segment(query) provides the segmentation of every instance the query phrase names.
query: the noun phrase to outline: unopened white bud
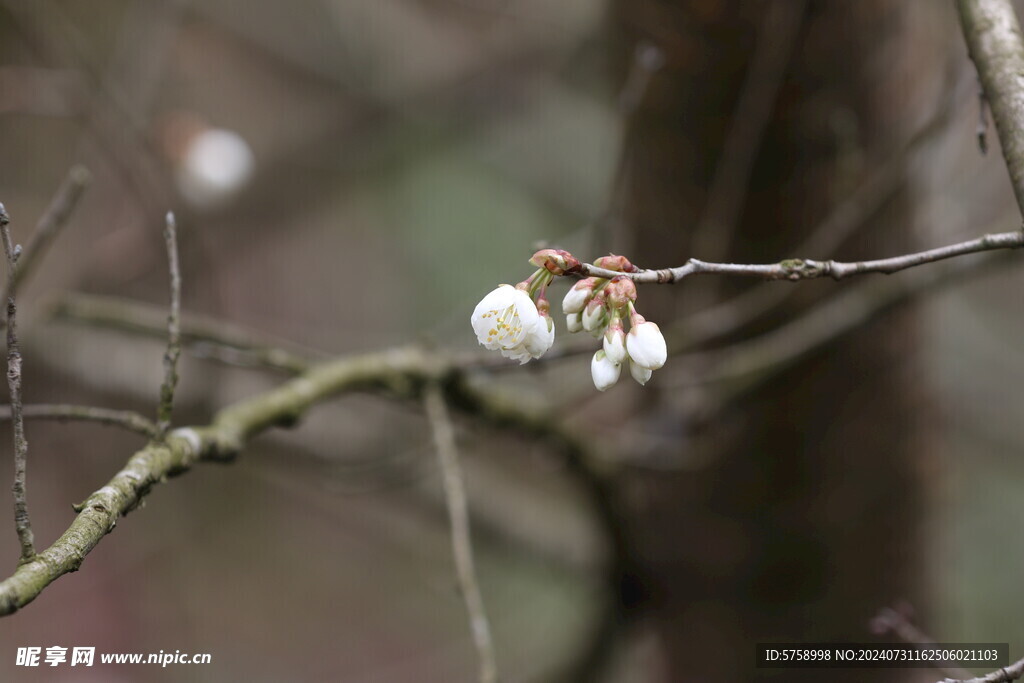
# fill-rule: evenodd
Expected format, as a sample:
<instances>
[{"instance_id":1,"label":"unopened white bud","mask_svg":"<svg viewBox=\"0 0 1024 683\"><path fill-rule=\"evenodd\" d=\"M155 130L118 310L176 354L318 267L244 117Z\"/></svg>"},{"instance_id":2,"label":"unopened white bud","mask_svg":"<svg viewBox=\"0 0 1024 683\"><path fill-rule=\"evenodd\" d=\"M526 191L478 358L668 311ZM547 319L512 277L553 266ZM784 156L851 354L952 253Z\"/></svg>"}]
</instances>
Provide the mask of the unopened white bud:
<instances>
[{"instance_id":1,"label":"unopened white bud","mask_svg":"<svg viewBox=\"0 0 1024 683\"><path fill-rule=\"evenodd\" d=\"M582 313L573 313L566 316L567 328L570 333L575 333L583 330L582 319Z\"/></svg>"},{"instance_id":2,"label":"unopened white bud","mask_svg":"<svg viewBox=\"0 0 1024 683\"><path fill-rule=\"evenodd\" d=\"M634 380L638 382L641 385L645 385L649 381L653 374L652 370L643 367L634 362L629 362L629 367L630 373Z\"/></svg>"},{"instance_id":3,"label":"unopened white bud","mask_svg":"<svg viewBox=\"0 0 1024 683\"><path fill-rule=\"evenodd\" d=\"M643 321L638 324L634 325L627 336L626 345L629 356L634 362L642 367L652 370L656 370L664 365L667 359L667 348L665 340L657 324L647 321Z\"/></svg>"},{"instance_id":4,"label":"unopened white bud","mask_svg":"<svg viewBox=\"0 0 1024 683\"><path fill-rule=\"evenodd\" d=\"M582 312L588 300L593 295L593 283L589 279L578 282L568 291L563 300L562 305L563 312L566 314L578 313Z\"/></svg>"},{"instance_id":5,"label":"unopened white bud","mask_svg":"<svg viewBox=\"0 0 1024 683\"><path fill-rule=\"evenodd\" d=\"M603 345L603 349L608 359L617 364L621 363L626 359L627 355L625 344L625 334L621 324L612 324L604 335Z\"/></svg>"},{"instance_id":6,"label":"unopened white bud","mask_svg":"<svg viewBox=\"0 0 1024 683\"><path fill-rule=\"evenodd\" d=\"M603 350L599 350L593 355L591 366L592 378L596 388L600 391L604 391L615 384L619 377L621 370L621 365L610 361Z\"/></svg>"},{"instance_id":7,"label":"unopened white bud","mask_svg":"<svg viewBox=\"0 0 1024 683\"><path fill-rule=\"evenodd\" d=\"M597 330L603 330L607 319L607 312L602 299L596 298L591 300L582 313L582 322L583 328L589 332L593 332Z\"/></svg>"}]
</instances>

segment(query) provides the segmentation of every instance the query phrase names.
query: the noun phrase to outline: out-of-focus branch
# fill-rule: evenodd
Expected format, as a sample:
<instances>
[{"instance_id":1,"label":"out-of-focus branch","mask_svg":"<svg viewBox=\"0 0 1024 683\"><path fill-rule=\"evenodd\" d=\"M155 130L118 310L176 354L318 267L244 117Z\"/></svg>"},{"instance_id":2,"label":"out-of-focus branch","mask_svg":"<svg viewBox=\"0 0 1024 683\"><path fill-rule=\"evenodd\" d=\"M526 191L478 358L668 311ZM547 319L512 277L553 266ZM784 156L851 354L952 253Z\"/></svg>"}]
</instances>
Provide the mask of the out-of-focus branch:
<instances>
[{"instance_id":1,"label":"out-of-focus branch","mask_svg":"<svg viewBox=\"0 0 1024 683\"><path fill-rule=\"evenodd\" d=\"M935 639L922 631L899 609L887 607L882 609L871 621L871 626L874 633L881 635L892 633L907 643L919 645L932 645L936 643ZM971 672L960 667L954 667L936 666L935 668L952 679L956 680L973 677Z\"/></svg>"},{"instance_id":2,"label":"out-of-focus branch","mask_svg":"<svg viewBox=\"0 0 1024 683\"><path fill-rule=\"evenodd\" d=\"M310 368L311 360L302 354L278 347L254 334L215 319L185 314L181 320L181 342L199 356L209 356L228 363L250 367L264 367L296 375ZM57 302L53 309L53 316L72 322L116 330L163 340L167 338L166 308L120 299L89 295L75 294L66 296Z\"/></svg>"},{"instance_id":3,"label":"out-of-focus branch","mask_svg":"<svg viewBox=\"0 0 1024 683\"><path fill-rule=\"evenodd\" d=\"M116 410L90 406L62 404L31 404L22 406L22 415L24 419L33 419L63 421L88 421L106 425L117 426L129 431L151 438L157 436L157 427L155 423L140 414L126 410ZM0 420L12 420L12 414L10 406L0 406Z\"/></svg>"},{"instance_id":4,"label":"out-of-focus branch","mask_svg":"<svg viewBox=\"0 0 1024 683\"><path fill-rule=\"evenodd\" d=\"M218 411L209 425L172 429L164 442L152 442L135 453L111 480L76 507L78 514L70 526L54 543L0 582L0 615L9 614L29 603L56 579L78 568L86 556L114 527L119 517L135 509L150 489L172 475L181 474L200 461L229 461L235 457L253 437L274 426L292 426L313 406L344 393L359 390L376 390L398 399L419 399L428 383L439 383L449 404L483 424L512 429L518 434L537 437L547 446L565 454L567 465L588 486L601 526L607 530L612 557L608 579L614 590L585 652L560 681L591 681L611 651L611 644L623 621L628 552L611 487L582 443L561 429L549 416L526 409L518 402L473 388L462 378L460 369L445 358L411 347L321 363L280 386Z\"/></svg>"},{"instance_id":5,"label":"out-of-focus branch","mask_svg":"<svg viewBox=\"0 0 1024 683\"><path fill-rule=\"evenodd\" d=\"M884 204L903 185L907 165L920 151L929 147L947 129L958 99L955 88L956 72L952 68L947 79L947 95L943 97L933 116L898 150L869 175L847 198L837 204L824 219L813 228L806 239L793 249L793 253L830 253L836 250ZM692 343L701 343L730 332L773 309L787 299L794 290L790 288L768 287L753 287L727 300L696 312L676 325Z\"/></svg>"},{"instance_id":6,"label":"out-of-focus branch","mask_svg":"<svg viewBox=\"0 0 1024 683\"><path fill-rule=\"evenodd\" d=\"M1020 211L1024 216L1024 83L1021 78L1024 73L1024 39L1011 0L957 0L963 34L983 87L985 98L990 106L1006 164Z\"/></svg>"},{"instance_id":7,"label":"out-of-focus branch","mask_svg":"<svg viewBox=\"0 0 1024 683\"><path fill-rule=\"evenodd\" d=\"M597 267L590 264L582 264L582 273L603 278L626 277L639 284L659 284L674 283L692 275L705 274L734 275L776 280L798 281L826 277L839 280L855 275L867 273L889 274L920 265L972 253L1002 249L1015 249L1024 246L1024 231L1014 231L1003 233L991 234L956 244L890 258L857 262L819 261L808 259L788 259L772 264L748 264L714 263L691 259L683 266L657 270L644 270L634 273L624 273Z\"/></svg>"},{"instance_id":8,"label":"out-of-focus branch","mask_svg":"<svg viewBox=\"0 0 1024 683\"><path fill-rule=\"evenodd\" d=\"M463 474L459 463L453 428L442 390L434 381L427 385L424 395L424 404L427 417L430 423L442 477L449 517L453 556L458 584L468 613L472 638L479 661L479 683L495 683L499 677L490 625L486 613L474 563Z\"/></svg>"},{"instance_id":9,"label":"out-of-focus branch","mask_svg":"<svg viewBox=\"0 0 1024 683\"><path fill-rule=\"evenodd\" d=\"M786 2L769 3L731 120L729 129L712 180L703 214L694 231L692 245L695 253L706 254L715 261L727 255L747 193L752 168L794 48L806 6L806 0L790 0Z\"/></svg>"},{"instance_id":10,"label":"out-of-focus branch","mask_svg":"<svg viewBox=\"0 0 1024 683\"><path fill-rule=\"evenodd\" d=\"M794 361L864 324L879 314L924 294L935 292L958 281L965 276L979 274L997 265L1009 263L1011 259L1009 252L988 252L973 260L957 259L937 268L917 270L900 279L871 282L845 291L785 325L764 334L719 350L689 354L683 358L682 384L689 384L742 379L741 385L759 384L791 365Z\"/></svg>"},{"instance_id":11,"label":"out-of-focus branch","mask_svg":"<svg viewBox=\"0 0 1024 683\"><path fill-rule=\"evenodd\" d=\"M37 223L18 260L18 268L14 271L14 275L6 285L0 299L5 300L18 288L31 273L48 248L66 224L81 197L91 181L91 175L84 166L76 165L71 169L46 210Z\"/></svg>"},{"instance_id":12,"label":"out-of-focus branch","mask_svg":"<svg viewBox=\"0 0 1024 683\"><path fill-rule=\"evenodd\" d=\"M990 673L983 676L970 678L945 678L939 683L1007 683L1021 679L1024 675L1024 659L1020 659L1006 667L998 669Z\"/></svg>"},{"instance_id":13,"label":"out-of-focus branch","mask_svg":"<svg viewBox=\"0 0 1024 683\"><path fill-rule=\"evenodd\" d=\"M168 257L170 281L170 307L167 322L167 348L164 355L165 376L160 389L160 396L157 414L158 439L163 439L170 426L173 407L174 392L178 379L177 366L181 351L180 301L181 291L181 279L179 266L176 231L176 223L173 213L167 212L164 234Z\"/></svg>"},{"instance_id":14,"label":"out-of-focus branch","mask_svg":"<svg viewBox=\"0 0 1024 683\"><path fill-rule=\"evenodd\" d=\"M34 539L28 510L26 493L27 441L25 436L21 394L21 372L22 362L16 330L16 308L15 297L16 263L21 252L20 247L13 244L10 232L8 214L0 203L0 231L7 264L7 304L6 308L7 342L7 377L10 396L10 408L13 425L15 475L13 487L15 527L21 548L20 561L24 564L35 556Z\"/></svg>"}]
</instances>

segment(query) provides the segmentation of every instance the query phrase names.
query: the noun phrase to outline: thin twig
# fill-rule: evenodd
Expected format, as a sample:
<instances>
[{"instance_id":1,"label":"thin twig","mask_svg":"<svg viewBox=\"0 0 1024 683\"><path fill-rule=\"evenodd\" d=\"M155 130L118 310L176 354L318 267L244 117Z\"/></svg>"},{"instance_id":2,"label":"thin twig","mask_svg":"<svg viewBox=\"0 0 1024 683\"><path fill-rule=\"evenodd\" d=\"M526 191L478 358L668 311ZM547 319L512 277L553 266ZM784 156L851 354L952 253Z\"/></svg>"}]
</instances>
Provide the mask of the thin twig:
<instances>
[{"instance_id":1,"label":"thin twig","mask_svg":"<svg viewBox=\"0 0 1024 683\"><path fill-rule=\"evenodd\" d=\"M9 217L4 207L0 203L0 232L7 261L7 374L11 411L13 419L15 475L13 487L15 527L21 547L20 560L22 564L35 558L34 538L27 505L26 486L26 472L28 444L25 436L21 394L21 357L16 330L16 310L15 295L16 263L21 251L19 246L13 245L9 227Z\"/></svg>"},{"instance_id":2,"label":"thin twig","mask_svg":"<svg viewBox=\"0 0 1024 683\"><path fill-rule=\"evenodd\" d=\"M106 425L117 426L129 431L154 439L157 434L157 426L153 421L133 411L108 409L99 407L64 404L29 404L22 407L22 415L24 419L32 419L66 421L88 421ZM11 406L0 406L0 420L10 420L12 416Z\"/></svg>"},{"instance_id":3,"label":"thin twig","mask_svg":"<svg viewBox=\"0 0 1024 683\"><path fill-rule=\"evenodd\" d=\"M70 169L66 178L52 199L50 204L37 223L18 259L18 265L13 277L5 284L0 300L6 300L10 294L15 294L17 289L30 274L67 222L91 180L91 175L84 166L76 165Z\"/></svg>"},{"instance_id":4,"label":"thin twig","mask_svg":"<svg viewBox=\"0 0 1024 683\"><path fill-rule=\"evenodd\" d=\"M950 678L943 679L940 683L1007 683L1021 679L1024 675L1024 659L1020 659L1006 667L1001 668L980 677L968 678L964 679Z\"/></svg>"},{"instance_id":5,"label":"thin twig","mask_svg":"<svg viewBox=\"0 0 1024 683\"><path fill-rule=\"evenodd\" d=\"M1019 209L1024 215L1024 89L1020 77L1024 70L1024 44L1019 23L1011 0L957 0L963 34L983 87L985 96L990 108Z\"/></svg>"},{"instance_id":6,"label":"thin twig","mask_svg":"<svg viewBox=\"0 0 1024 683\"><path fill-rule=\"evenodd\" d=\"M761 384L790 366L796 360L849 332L862 326L879 314L923 294L937 292L967 276L980 274L990 267L1011 261L1009 252L988 252L973 260L958 259L936 268L917 271L899 280L870 282L848 289L786 324L763 334L719 350L687 354L681 358L680 386L742 379L743 390Z\"/></svg>"},{"instance_id":7,"label":"thin twig","mask_svg":"<svg viewBox=\"0 0 1024 683\"><path fill-rule=\"evenodd\" d=\"M485 610L474 564L464 483L452 426L443 392L436 382L431 382L424 392L424 405L431 428L442 476L451 529L452 548L458 583L469 617L471 634L479 661L479 683L495 683L498 679L496 661L490 626Z\"/></svg>"},{"instance_id":8,"label":"thin twig","mask_svg":"<svg viewBox=\"0 0 1024 683\"><path fill-rule=\"evenodd\" d=\"M910 621L907 615L898 609L886 607L882 609L871 621L872 630L878 635L894 634L902 640L908 643L918 645L934 645L936 640L922 631ZM970 678L974 675L970 671L957 666L934 666L937 670L955 680Z\"/></svg>"},{"instance_id":9,"label":"thin twig","mask_svg":"<svg viewBox=\"0 0 1024 683\"><path fill-rule=\"evenodd\" d=\"M178 257L175 217L171 211L166 214L166 226L164 232L169 264L170 284L170 309L167 321L167 347L164 357L165 376L160 391L157 425L157 438L163 440L170 426L173 408L174 393L178 378L177 365L181 351L180 306L181 288L181 280Z\"/></svg>"},{"instance_id":10,"label":"thin twig","mask_svg":"<svg viewBox=\"0 0 1024 683\"><path fill-rule=\"evenodd\" d=\"M791 250L795 253L830 253L835 251L885 203L905 182L907 164L921 151L930 148L937 136L947 130L958 98L954 86L957 75L953 68L947 78L947 96L943 97L931 119L914 133L904 146L886 160L844 200L832 209L828 215L811 230L807 238ZM719 304L697 311L677 324L692 346L730 332L771 310L785 301L795 291L790 288L768 287L753 287Z\"/></svg>"},{"instance_id":11,"label":"thin twig","mask_svg":"<svg viewBox=\"0 0 1024 683\"><path fill-rule=\"evenodd\" d=\"M826 277L838 280L855 275L867 273L889 274L920 265L972 253L1002 249L1014 249L1024 247L1024 231L1013 231L1004 233L990 234L968 241L924 251L883 259L857 262L819 261L808 259L788 259L772 264L749 264L711 263L692 258L683 266L657 270L645 270L635 273L623 273L596 267L590 264L583 264L582 271L585 275L607 278L626 277L639 284L656 284L675 283L691 275L706 274L731 275L755 277L764 279L798 281Z\"/></svg>"},{"instance_id":12,"label":"thin twig","mask_svg":"<svg viewBox=\"0 0 1024 683\"><path fill-rule=\"evenodd\" d=\"M215 319L192 315L186 315L181 318L181 340L195 355L245 367L263 367L296 375L308 370L312 362L307 355L276 346L274 341L265 340L256 334ZM122 299L82 294L65 295L53 306L53 313L55 317L73 322L117 330L163 340L167 338L166 308Z\"/></svg>"}]
</instances>

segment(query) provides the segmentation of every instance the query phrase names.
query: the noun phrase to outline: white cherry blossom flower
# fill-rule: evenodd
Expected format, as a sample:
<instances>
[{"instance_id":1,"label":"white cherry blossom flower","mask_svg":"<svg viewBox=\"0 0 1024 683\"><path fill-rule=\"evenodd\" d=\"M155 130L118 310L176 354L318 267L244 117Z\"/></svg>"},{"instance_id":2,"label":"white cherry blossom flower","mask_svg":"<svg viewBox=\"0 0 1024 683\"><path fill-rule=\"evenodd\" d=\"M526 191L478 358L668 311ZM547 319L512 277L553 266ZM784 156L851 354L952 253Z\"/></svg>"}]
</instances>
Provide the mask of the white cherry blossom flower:
<instances>
[{"instance_id":1,"label":"white cherry blossom flower","mask_svg":"<svg viewBox=\"0 0 1024 683\"><path fill-rule=\"evenodd\" d=\"M516 360L522 364L539 357L550 348L554 338L554 327L549 317L541 315L529 293L504 283L485 296L477 305L471 317L471 323L480 344L491 350L500 350L503 356Z\"/></svg>"},{"instance_id":2,"label":"white cherry blossom flower","mask_svg":"<svg viewBox=\"0 0 1024 683\"><path fill-rule=\"evenodd\" d=\"M567 328L570 333L575 333L583 330L582 319L582 313L575 313L566 315L566 320Z\"/></svg>"},{"instance_id":3,"label":"white cherry blossom flower","mask_svg":"<svg viewBox=\"0 0 1024 683\"><path fill-rule=\"evenodd\" d=\"M555 336L555 329L553 321L549 316L542 314L533 335L528 335L524 343L525 347L534 358L540 358L553 344Z\"/></svg>"}]
</instances>

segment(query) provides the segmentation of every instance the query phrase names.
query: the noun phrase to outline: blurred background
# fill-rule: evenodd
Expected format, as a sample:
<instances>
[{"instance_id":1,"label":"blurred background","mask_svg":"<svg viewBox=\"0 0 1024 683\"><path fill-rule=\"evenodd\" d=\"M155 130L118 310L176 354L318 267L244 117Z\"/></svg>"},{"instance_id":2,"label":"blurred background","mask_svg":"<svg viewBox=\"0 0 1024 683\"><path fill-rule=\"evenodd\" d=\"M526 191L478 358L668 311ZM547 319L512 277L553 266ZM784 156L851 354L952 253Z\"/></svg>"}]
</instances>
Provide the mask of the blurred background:
<instances>
[{"instance_id":1,"label":"blurred background","mask_svg":"<svg viewBox=\"0 0 1024 683\"><path fill-rule=\"evenodd\" d=\"M980 153L978 85L951 4L922 0L686 0L207 0L1 0L0 10L0 196L23 243L73 166L86 166L92 181L65 229L20 293L25 402L82 403L155 412L164 343L53 314L72 292L167 306L164 212L178 214L185 313L214 318L311 354L350 354L418 342L447 353L477 350L468 322L474 304L498 283L525 279L534 249L557 245L588 261L612 250L645 267L679 266L688 258L770 263L789 256L851 260L895 255L1020 226L994 129ZM673 287L641 287L638 309L669 336L670 361L643 390L627 380L599 395L589 377L590 339L571 339L558 317L556 348L578 351L517 368L476 368L469 378L543 409L589 441L612 482L616 519L603 519L592 489L544 442L458 420L478 567L504 681L668 682L821 679L821 672L753 669L755 642L899 640L872 629L871 618L889 606L942 642L1009 642L1014 660L1024 646L1019 570L1024 563L1022 432L1024 365L1021 271L1012 258L965 266L954 281L942 266L843 282L771 283L695 277ZM418 405L360 393L316 408L295 430L268 432L230 466L203 465L157 489L73 573L58 580L24 611L0 621L0 679L22 681L474 681L476 662L452 568L444 503L428 427ZM31 422L28 492L38 546L48 546L72 521L71 506L108 481L143 439L94 425ZM282 382L286 376L185 356L175 411L176 424L206 424L217 409ZM98 652L209 652L211 665L17 668L18 646L95 646ZM829 671L829 680L930 681L945 675L927 670ZM12 530L0 549L0 564L13 571L19 550Z\"/></svg>"}]
</instances>

